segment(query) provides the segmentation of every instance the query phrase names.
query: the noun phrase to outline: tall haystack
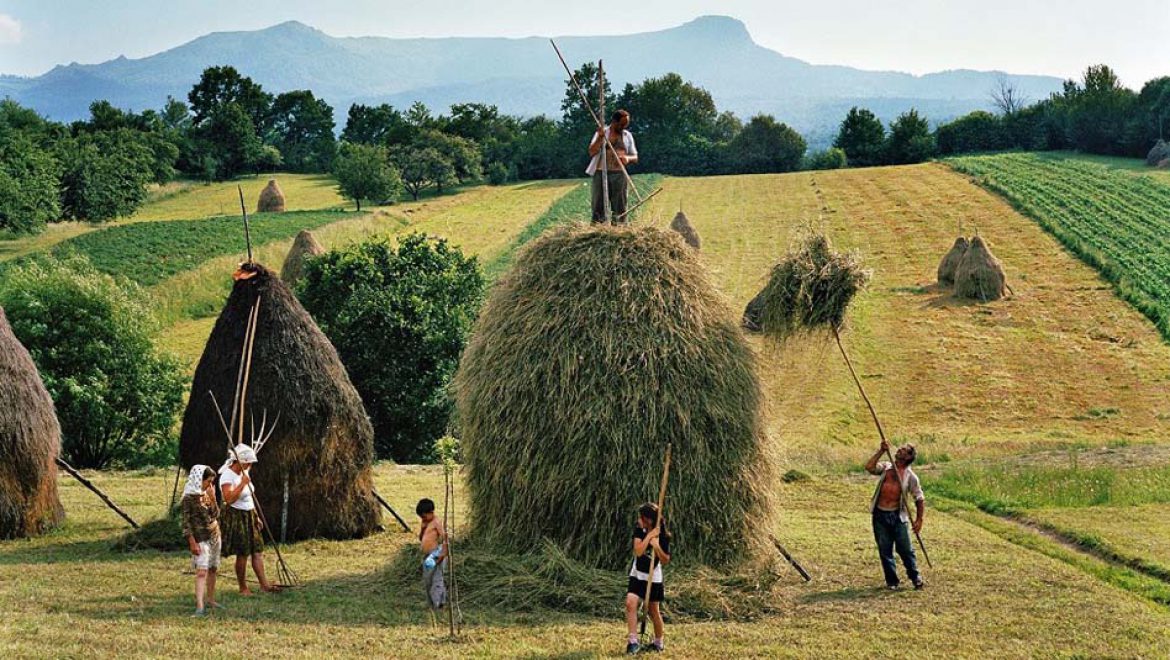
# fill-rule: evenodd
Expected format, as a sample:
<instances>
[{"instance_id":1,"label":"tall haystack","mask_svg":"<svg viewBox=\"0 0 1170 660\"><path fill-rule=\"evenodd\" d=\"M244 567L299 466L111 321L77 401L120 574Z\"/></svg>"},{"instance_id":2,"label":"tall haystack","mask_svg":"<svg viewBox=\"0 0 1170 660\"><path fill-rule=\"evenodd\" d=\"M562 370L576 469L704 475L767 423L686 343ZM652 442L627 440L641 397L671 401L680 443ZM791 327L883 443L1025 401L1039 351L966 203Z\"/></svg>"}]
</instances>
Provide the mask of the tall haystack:
<instances>
[{"instance_id":1,"label":"tall haystack","mask_svg":"<svg viewBox=\"0 0 1170 660\"><path fill-rule=\"evenodd\" d=\"M670 228L681 235L686 243L691 247L697 250L701 249L701 243L700 238L697 232L691 225L685 214L680 210L673 219L670 225Z\"/></svg>"},{"instance_id":2,"label":"tall haystack","mask_svg":"<svg viewBox=\"0 0 1170 660\"><path fill-rule=\"evenodd\" d=\"M817 233L810 235L773 267L769 280L760 294L760 328L765 335L781 340L793 334L821 329L841 329L850 301L865 287L871 273L864 269L857 254L836 252L825 235Z\"/></svg>"},{"instance_id":3,"label":"tall haystack","mask_svg":"<svg viewBox=\"0 0 1170 660\"><path fill-rule=\"evenodd\" d=\"M529 244L494 290L473 331L454 382L471 506L472 536L509 551L527 553L544 537L563 549L569 559L614 569L626 564L635 507L656 497L667 442L674 444L666 515L685 563L727 566L755 555L771 526L773 469L767 449L754 356L695 253L663 229L575 226L558 229Z\"/></svg>"},{"instance_id":4,"label":"tall haystack","mask_svg":"<svg viewBox=\"0 0 1170 660\"><path fill-rule=\"evenodd\" d=\"M257 212L283 212L286 210L285 205L285 197L280 187L275 179L270 179L266 186L260 193L257 206Z\"/></svg>"},{"instance_id":5,"label":"tall haystack","mask_svg":"<svg viewBox=\"0 0 1170 660\"><path fill-rule=\"evenodd\" d=\"M1146 160L1146 164L1151 167L1158 167L1164 161L1170 158L1170 144L1160 138L1148 153Z\"/></svg>"},{"instance_id":6,"label":"tall haystack","mask_svg":"<svg viewBox=\"0 0 1170 660\"><path fill-rule=\"evenodd\" d=\"M969 242L965 237L961 236L956 239L949 252L944 257L937 268L937 279L938 283L949 287L954 285L955 281L955 274L962 259L969 247Z\"/></svg>"},{"instance_id":7,"label":"tall haystack","mask_svg":"<svg viewBox=\"0 0 1170 660\"><path fill-rule=\"evenodd\" d=\"M58 525L64 518L64 512L58 496L56 459L60 453L61 433L53 402L30 355L14 334L2 309L0 309L0 538L7 539L35 536Z\"/></svg>"},{"instance_id":8,"label":"tall haystack","mask_svg":"<svg viewBox=\"0 0 1170 660\"><path fill-rule=\"evenodd\" d=\"M256 299L261 298L247 396L246 427L250 430L253 415L258 430L265 410L270 425L279 414L274 434L263 448L253 474L261 506L275 535L279 536L283 485L287 479L289 495L287 539L294 540L315 537L341 539L365 536L373 532L381 519L372 484L373 431L361 401L333 347L286 285L265 267L257 264L240 268L255 273L248 279L237 279L198 364L180 438L180 458L185 468L200 463L219 467L228 455L227 442L208 391L213 392L228 418L233 399L249 314Z\"/></svg>"},{"instance_id":9,"label":"tall haystack","mask_svg":"<svg viewBox=\"0 0 1170 660\"><path fill-rule=\"evenodd\" d=\"M305 257L317 256L325 253L325 249L309 230L302 230L297 235L283 264L281 272L281 279L291 287L299 280L303 272Z\"/></svg>"},{"instance_id":10,"label":"tall haystack","mask_svg":"<svg viewBox=\"0 0 1170 660\"><path fill-rule=\"evenodd\" d=\"M955 277L955 295L959 297L979 300L984 302L998 300L1006 295L1006 277L1002 264L992 253L981 237L976 236L971 239L969 248L958 266Z\"/></svg>"}]
</instances>

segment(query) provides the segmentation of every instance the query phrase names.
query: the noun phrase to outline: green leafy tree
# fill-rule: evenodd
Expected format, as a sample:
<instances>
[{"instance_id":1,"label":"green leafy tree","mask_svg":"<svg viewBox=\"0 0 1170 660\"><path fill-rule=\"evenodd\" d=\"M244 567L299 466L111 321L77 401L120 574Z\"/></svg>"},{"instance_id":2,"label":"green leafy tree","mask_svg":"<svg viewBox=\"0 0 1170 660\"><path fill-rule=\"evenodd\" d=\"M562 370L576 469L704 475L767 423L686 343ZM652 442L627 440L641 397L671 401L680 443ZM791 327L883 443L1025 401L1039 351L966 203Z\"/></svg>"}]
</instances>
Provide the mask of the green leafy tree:
<instances>
[{"instance_id":1,"label":"green leafy tree","mask_svg":"<svg viewBox=\"0 0 1170 660\"><path fill-rule=\"evenodd\" d=\"M477 144L472 140L454 135L446 134L436 130L427 130L420 134L415 143L416 149L434 148L447 161L452 165L455 179L460 182L480 180L483 176L482 155Z\"/></svg>"},{"instance_id":2,"label":"green leafy tree","mask_svg":"<svg viewBox=\"0 0 1170 660\"><path fill-rule=\"evenodd\" d=\"M263 145L256 133L254 125L244 110L236 103L229 103L216 110L205 122L194 129L197 152L201 158L210 156L217 163L216 178L226 179L245 172L254 171L263 154L262 149Z\"/></svg>"},{"instance_id":3,"label":"green leafy tree","mask_svg":"<svg viewBox=\"0 0 1170 660\"><path fill-rule=\"evenodd\" d=\"M730 146L736 171L744 173L787 172L798 169L807 146L804 140L795 130L767 115L760 114L752 118L735 137Z\"/></svg>"},{"instance_id":4,"label":"green leafy tree","mask_svg":"<svg viewBox=\"0 0 1170 660\"><path fill-rule=\"evenodd\" d=\"M839 169L847 167L847 157L843 149L832 147L826 150L814 153L808 157L807 163L805 169L812 170L826 170Z\"/></svg>"},{"instance_id":5,"label":"green leafy tree","mask_svg":"<svg viewBox=\"0 0 1170 660\"><path fill-rule=\"evenodd\" d=\"M433 147L424 148L401 146L397 146L390 149L391 162L398 168L405 190L417 201L422 191L433 187L439 192L457 182L455 167L446 157Z\"/></svg>"},{"instance_id":6,"label":"green leafy tree","mask_svg":"<svg viewBox=\"0 0 1170 660\"><path fill-rule=\"evenodd\" d=\"M335 162L333 173L338 182L338 188L343 196L354 201L360 212L362 200L373 201L381 201L395 199L403 190L403 184L399 172L390 162L388 150L381 146L365 144L343 144L338 157Z\"/></svg>"},{"instance_id":7,"label":"green leafy tree","mask_svg":"<svg viewBox=\"0 0 1170 660\"><path fill-rule=\"evenodd\" d=\"M566 134L579 141L583 140L588 141L590 135L596 131L597 125L571 79L565 79L566 89L561 104L562 115L561 124ZM597 110L600 91L598 69L594 63L587 62L574 72L576 80L580 85L593 107ZM616 109L617 100L607 76L605 83L606 110ZM604 122L609 118L602 118Z\"/></svg>"},{"instance_id":8,"label":"green leafy tree","mask_svg":"<svg viewBox=\"0 0 1170 660\"><path fill-rule=\"evenodd\" d=\"M17 132L6 133L0 128L0 231L17 234L42 232L47 223L59 220L61 213L58 190L60 173L60 166L52 153L40 147L29 137Z\"/></svg>"},{"instance_id":9,"label":"green leafy tree","mask_svg":"<svg viewBox=\"0 0 1170 660\"><path fill-rule=\"evenodd\" d=\"M0 304L5 308L14 332L30 352L53 399L62 429L64 455L77 467L98 469L113 466L170 465L177 449L173 430L186 386L182 368L174 358L157 353L152 342L153 319L143 293L130 283L120 284L79 258L64 262L46 259L12 267L0 284Z\"/></svg>"},{"instance_id":10,"label":"green leafy tree","mask_svg":"<svg viewBox=\"0 0 1170 660\"><path fill-rule=\"evenodd\" d=\"M394 144L403 144L412 141L414 137L414 130L400 111L387 104L372 106L352 104L348 112L346 125L341 135L343 141L355 144L367 144L388 146Z\"/></svg>"},{"instance_id":11,"label":"green leafy tree","mask_svg":"<svg viewBox=\"0 0 1170 660\"><path fill-rule=\"evenodd\" d=\"M585 148L579 144L580 136L566 135L558 124L548 117L539 116L523 120L516 140L513 160L517 171L517 175L520 180L559 178L578 175L585 168L584 160ZM565 152L568 145L576 146L575 152L581 156L574 158ZM580 170L569 167L575 165L580 161Z\"/></svg>"},{"instance_id":12,"label":"green leafy tree","mask_svg":"<svg viewBox=\"0 0 1170 660\"><path fill-rule=\"evenodd\" d=\"M661 77L647 79L637 85L626 85L615 107L622 107L631 113L631 130L636 132L640 169L648 171L688 174L701 172L704 166L690 150L689 136L710 139L716 135L719 116L713 99L709 92L686 81L676 73L669 73Z\"/></svg>"},{"instance_id":13,"label":"green leafy tree","mask_svg":"<svg viewBox=\"0 0 1170 660\"><path fill-rule=\"evenodd\" d=\"M322 99L317 99L310 91L300 90L281 94L273 101L268 120L270 143L280 151L284 165L294 172L328 172L336 154L334 131L333 109Z\"/></svg>"},{"instance_id":14,"label":"green leafy tree","mask_svg":"<svg viewBox=\"0 0 1170 660\"><path fill-rule=\"evenodd\" d=\"M922 162L932 157L935 150L935 144L927 120L919 115L914 108L902 114L891 123L886 146L886 162L890 164L910 164Z\"/></svg>"},{"instance_id":15,"label":"green leafy tree","mask_svg":"<svg viewBox=\"0 0 1170 660\"><path fill-rule=\"evenodd\" d=\"M1011 147L1011 139L1005 128L1006 116L1002 119L986 111L975 111L939 126L934 134L939 153L943 155L974 152L1003 150ZM1012 112L1013 117L1022 111Z\"/></svg>"},{"instance_id":16,"label":"green leafy tree","mask_svg":"<svg viewBox=\"0 0 1170 660\"><path fill-rule=\"evenodd\" d=\"M242 110L251 122L254 133L263 134L273 99L271 94L264 92L262 87L230 66L215 66L204 69L199 80L188 94L188 99L193 117L193 122L197 125L209 120L227 105L234 105Z\"/></svg>"},{"instance_id":17,"label":"green leafy tree","mask_svg":"<svg viewBox=\"0 0 1170 660\"><path fill-rule=\"evenodd\" d=\"M132 214L146 199L146 187L154 178L155 157L151 150L139 140L137 132L128 129L120 129L113 131L104 131L62 140L57 145L56 154L62 168L61 183L61 198L63 217L98 222Z\"/></svg>"},{"instance_id":18,"label":"green leafy tree","mask_svg":"<svg viewBox=\"0 0 1170 660\"><path fill-rule=\"evenodd\" d=\"M513 177L507 165L499 161L495 161L490 163L487 169L487 177L490 184L496 186L502 185L508 182Z\"/></svg>"},{"instance_id":19,"label":"green leafy tree","mask_svg":"<svg viewBox=\"0 0 1170 660\"><path fill-rule=\"evenodd\" d=\"M885 139L885 130L880 120L868 109L853 107L843 120L833 146L845 151L850 167L864 167L882 164Z\"/></svg>"},{"instance_id":20,"label":"green leafy tree","mask_svg":"<svg viewBox=\"0 0 1170 660\"><path fill-rule=\"evenodd\" d=\"M416 234L405 237L397 246L385 237L335 250L308 262L298 290L301 301L334 345L366 406L374 427L378 456L401 462L432 461L432 443L446 433L452 408L446 390L484 297L485 282L475 257L468 258L444 240Z\"/></svg>"}]
</instances>

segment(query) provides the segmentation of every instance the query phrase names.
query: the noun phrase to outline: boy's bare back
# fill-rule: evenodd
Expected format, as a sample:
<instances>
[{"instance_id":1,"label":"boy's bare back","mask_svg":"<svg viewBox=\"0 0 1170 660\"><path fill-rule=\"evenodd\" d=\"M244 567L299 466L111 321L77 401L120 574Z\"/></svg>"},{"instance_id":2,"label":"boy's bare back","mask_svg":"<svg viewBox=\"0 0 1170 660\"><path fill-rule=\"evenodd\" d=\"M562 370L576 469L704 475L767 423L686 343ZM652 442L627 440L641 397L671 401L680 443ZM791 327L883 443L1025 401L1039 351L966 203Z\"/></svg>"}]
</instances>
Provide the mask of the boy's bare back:
<instances>
[{"instance_id":1,"label":"boy's bare back","mask_svg":"<svg viewBox=\"0 0 1170 660\"><path fill-rule=\"evenodd\" d=\"M426 525L421 535L421 550L424 555L428 555L442 544L445 534L441 523L437 518Z\"/></svg>"}]
</instances>

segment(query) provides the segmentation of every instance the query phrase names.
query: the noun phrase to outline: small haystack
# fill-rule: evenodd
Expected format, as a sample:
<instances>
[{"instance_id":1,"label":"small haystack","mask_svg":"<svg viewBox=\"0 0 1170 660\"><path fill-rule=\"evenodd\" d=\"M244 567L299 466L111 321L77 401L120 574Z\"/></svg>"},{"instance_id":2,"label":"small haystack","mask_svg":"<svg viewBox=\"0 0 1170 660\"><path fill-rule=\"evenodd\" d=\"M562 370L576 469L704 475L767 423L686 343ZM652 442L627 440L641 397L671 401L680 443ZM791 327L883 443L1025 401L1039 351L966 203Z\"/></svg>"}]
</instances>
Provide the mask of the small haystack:
<instances>
[{"instance_id":1,"label":"small haystack","mask_svg":"<svg viewBox=\"0 0 1170 660\"><path fill-rule=\"evenodd\" d=\"M1006 277L1002 264L992 253L981 237L976 236L971 239L969 248L958 266L955 276L955 295L962 298L967 298L986 302L1000 299L1006 295Z\"/></svg>"},{"instance_id":2,"label":"small haystack","mask_svg":"<svg viewBox=\"0 0 1170 660\"><path fill-rule=\"evenodd\" d=\"M263 213L268 212L283 212L286 210L285 205L285 197L280 187L275 179L270 179L266 186L260 193L257 206L257 212Z\"/></svg>"},{"instance_id":3,"label":"small haystack","mask_svg":"<svg viewBox=\"0 0 1170 660\"><path fill-rule=\"evenodd\" d=\"M944 257L940 263L937 270L937 280L939 284L949 287L953 286L955 282L955 274L962 259L969 247L969 242L965 237L961 236L956 239L954 244L950 250Z\"/></svg>"},{"instance_id":4,"label":"small haystack","mask_svg":"<svg viewBox=\"0 0 1170 660\"><path fill-rule=\"evenodd\" d=\"M697 232L691 225L685 214L680 210L673 219L669 227L682 236L685 242L691 247L697 250L701 250L701 241Z\"/></svg>"},{"instance_id":5,"label":"small haystack","mask_svg":"<svg viewBox=\"0 0 1170 660\"><path fill-rule=\"evenodd\" d=\"M1146 160L1146 164L1151 167L1160 167L1162 162L1170 159L1170 144L1160 138L1148 153Z\"/></svg>"},{"instance_id":6,"label":"small haystack","mask_svg":"<svg viewBox=\"0 0 1170 660\"><path fill-rule=\"evenodd\" d=\"M256 428L260 428L265 409L270 425L279 413L274 435L264 446L253 474L260 503L274 534L279 539L283 488L286 478L289 488L287 540L321 537L340 539L363 537L373 532L381 519L372 484L373 432L362 403L333 347L286 285L263 265L242 266L255 272L251 278L236 281L230 296L215 325L195 373L193 387L183 421L180 440L180 459L185 468L197 463L220 466L227 456L227 442L208 391L213 391L228 418L231 410L248 318L255 300L261 298L248 390L246 422L254 415Z\"/></svg>"},{"instance_id":7,"label":"small haystack","mask_svg":"<svg viewBox=\"0 0 1170 660\"><path fill-rule=\"evenodd\" d=\"M765 547L772 519L773 467L766 447L760 387L751 350L694 251L662 229L576 226L557 229L530 243L492 293L472 333L454 382L471 508L472 536L478 545L526 555L547 538L576 563L615 570L626 565L634 508L657 494L666 443L674 443L666 515L685 563L713 566L743 564Z\"/></svg>"},{"instance_id":8,"label":"small haystack","mask_svg":"<svg viewBox=\"0 0 1170 660\"><path fill-rule=\"evenodd\" d=\"M307 230L302 230L297 235L283 264L281 272L281 279L292 288L302 275L306 257L316 256L326 253L324 247L319 243L311 232Z\"/></svg>"},{"instance_id":9,"label":"small haystack","mask_svg":"<svg viewBox=\"0 0 1170 660\"><path fill-rule=\"evenodd\" d=\"M64 518L64 511L58 496L56 460L60 452L61 432L52 400L29 353L15 336L2 309L0 309L0 539L22 538L38 535L58 525Z\"/></svg>"},{"instance_id":10,"label":"small haystack","mask_svg":"<svg viewBox=\"0 0 1170 660\"><path fill-rule=\"evenodd\" d=\"M869 280L870 272L864 269L856 253L835 253L827 237L820 233L811 235L773 267L769 280L760 294L759 326L762 332L776 339L783 339L793 334L820 329L841 329L849 303Z\"/></svg>"}]
</instances>

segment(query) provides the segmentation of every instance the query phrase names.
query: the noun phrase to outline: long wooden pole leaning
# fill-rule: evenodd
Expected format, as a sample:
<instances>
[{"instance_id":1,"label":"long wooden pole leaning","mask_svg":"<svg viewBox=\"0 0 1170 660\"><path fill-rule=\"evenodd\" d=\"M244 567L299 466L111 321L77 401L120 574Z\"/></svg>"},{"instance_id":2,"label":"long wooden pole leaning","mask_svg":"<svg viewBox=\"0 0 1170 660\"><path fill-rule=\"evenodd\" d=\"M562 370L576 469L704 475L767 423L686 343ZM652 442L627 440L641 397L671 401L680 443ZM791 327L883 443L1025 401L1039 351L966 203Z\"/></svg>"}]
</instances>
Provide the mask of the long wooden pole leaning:
<instances>
[{"instance_id":1,"label":"long wooden pole leaning","mask_svg":"<svg viewBox=\"0 0 1170 660\"><path fill-rule=\"evenodd\" d=\"M404 532L409 533L411 530L409 526L390 505L390 504L375 491L372 491L374 498L387 510L388 510L401 526Z\"/></svg>"},{"instance_id":2,"label":"long wooden pole leaning","mask_svg":"<svg viewBox=\"0 0 1170 660\"><path fill-rule=\"evenodd\" d=\"M890 451L884 431L875 409L865 391L862 383L843 345L837 326L832 327L835 340L851 375L862 397L870 412L881 439L886 447L886 453L893 468L897 470L895 458ZM928 566L934 568L919 532L913 531ZM908 514L913 515L907 501L907 495L904 488L901 488L901 506L906 510ZM899 474L899 484L901 485L901 478Z\"/></svg>"},{"instance_id":3,"label":"long wooden pole leaning","mask_svg":"<svg viewBox=\"0 0 1170 660\"><path fill-rule=\"evenodd\" d=\"M667 443L664 461L664 466L657 503L658 513L655 528L657 532L661 531L664 514L664 504L669 475L672 453L672 443ZM657 552L651 551L645 596L642 602L641 633L645 634L646 622L653 583L654 573L657 556Z\"/></svg>"},{"instance_id":4,"label":"long wooden pole leaning","mask_svg":"<svg viewBox=\"0 0 1170 660\"><path fill-rule=\"evenodd\" d=\"M56 464L72 476L84 486L95 494L110 508L120 516L135 529L141 528L132 518L91 482L70 465L63 459L58 456L55 460Z\"/></svg>"},{"instance_id":5,"label":"long wooden pole leaning","mask_svg":"<svg viewBox=\"0 0 1170 660\"><path fill-rule=\"evenodd\" d=\"M609 159L608 154L609 146L609 128L604 128L600 138L603 144L599 154L602 173L603 207L604 211L603 222L610 223L612 210L609 195L608 165ZM598 64L599 96L599 108L601 116L605 117L605 86L603 61L599 59Z\"/></svg>"}]
</instances>

